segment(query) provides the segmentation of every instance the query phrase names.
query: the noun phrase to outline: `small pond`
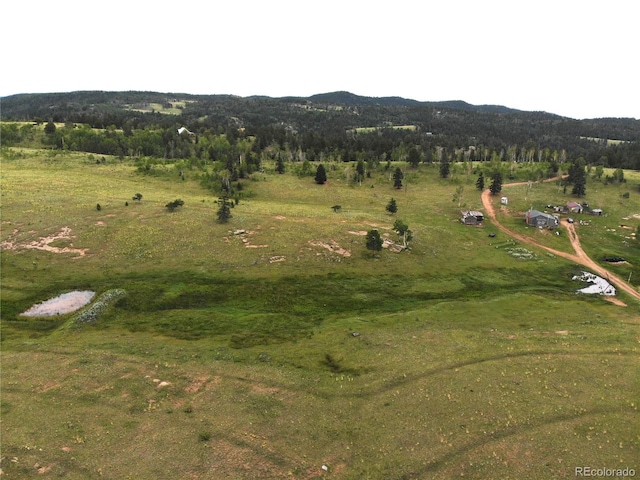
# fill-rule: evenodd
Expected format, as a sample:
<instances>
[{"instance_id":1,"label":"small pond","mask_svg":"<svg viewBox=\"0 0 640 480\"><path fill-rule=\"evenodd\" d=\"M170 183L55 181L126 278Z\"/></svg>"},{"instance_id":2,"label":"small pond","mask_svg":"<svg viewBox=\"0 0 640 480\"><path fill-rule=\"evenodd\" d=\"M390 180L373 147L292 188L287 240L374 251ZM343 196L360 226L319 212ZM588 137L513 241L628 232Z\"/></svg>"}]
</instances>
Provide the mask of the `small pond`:
<instances>
[{"instance_id":1,"label":"small pond","mask_svg":"<svg viewBox=\"0 0 640 480\"><path fill-rule=\"evenodd\" d=\"M38 317L54 316L73 312L90 303L95 295L94 291L74 291L62 294L56 297L34 305L26 311L20 314L21 316Z\"/></svg>"}]
</instances>

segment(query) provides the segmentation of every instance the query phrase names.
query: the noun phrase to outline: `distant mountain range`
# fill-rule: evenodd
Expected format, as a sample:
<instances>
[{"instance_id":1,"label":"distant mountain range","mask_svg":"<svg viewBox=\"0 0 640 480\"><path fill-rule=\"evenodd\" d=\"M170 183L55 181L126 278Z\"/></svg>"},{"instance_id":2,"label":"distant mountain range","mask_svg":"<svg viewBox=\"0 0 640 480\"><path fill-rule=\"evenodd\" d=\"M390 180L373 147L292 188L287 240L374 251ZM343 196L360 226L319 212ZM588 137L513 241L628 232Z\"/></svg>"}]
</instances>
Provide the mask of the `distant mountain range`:
<instances>
[{"instance_id":1,"label":"distant mountain range","mask_svg":"<svg viewBox=\"0 0 640 480\"><path fill-rule=\"evenodd\" d=\"M564 151L573 156L582 156L594 164L604 157L609 158L609 162L633 168L640 168L640 120L625 118L609 118L578 120L543 112L526 112L498 105L473 105L461 100L425 102L399 97L366 97L343 91L325 93L304 97L285 97L214 95L128 91L121 92L79 91L67 93L20 94L1 98L1 112L3 121L69 122L86 124L95 128L113 127L130 130L149 127L171 129L183 126L194 132L218 132L240 128L250 134L266 129L283 129L293 134L304 136L324 136L333 145L351 141L349 134L377 128L411 126L418 135L432 135L440 145L450 149L468 148L471 144L495 151L505 151L513 147Z\"/></svg>"},{"instance_id":2,"label":"distant mountain range","mask_svg":"<svg viewBox=\"0 0 640 480\"><path fill-rule=\"evenodd\" d=\"M497 105L473 105L461 100L457 100L433 102L423 102L396 96L388 97L367 97L361 96L345 91L338 91L311 96L305 99L314 102L319 102L334 103L355 106L385 106L408 107L424 106L438 108L447 108L464 110L481 112L502 113L514 113L519 112L519 110Z\"/></svg>"},{"instance_id":3,"label":"distant mountain range","mask_svg":"<svg viewBox=\"0 0 640 480\"><path fill-rule=\"evenodd\" d=\"M370 97L357 95L346 91L340 91L317 94L307 97L296 97L292 96L280 97L256 96L243 97L216 94L210 95L200 95L177 93L168 93L133 91L118 92L96 91L75 91L77 92L24 94L20 94L2 97L3 116L8 119L13 119L16 112L30 110L23 108L18 108L18 103L22 103L22 107L32 106L38 108L44 103L49 103L53 106L60 103L89 103L93 105L101 103L118 104L136 103L145 102L151 103L164 101L169 98L177 98L195 100L233 99L264 100L294 102L292 101L342 105L356 107L429 107L504 114L523 112L519 110L499 105L473 105L461 100L439 101L435 102L427 101L418 101L397 96L385 97Z\"/></svg>"}]
</instances>

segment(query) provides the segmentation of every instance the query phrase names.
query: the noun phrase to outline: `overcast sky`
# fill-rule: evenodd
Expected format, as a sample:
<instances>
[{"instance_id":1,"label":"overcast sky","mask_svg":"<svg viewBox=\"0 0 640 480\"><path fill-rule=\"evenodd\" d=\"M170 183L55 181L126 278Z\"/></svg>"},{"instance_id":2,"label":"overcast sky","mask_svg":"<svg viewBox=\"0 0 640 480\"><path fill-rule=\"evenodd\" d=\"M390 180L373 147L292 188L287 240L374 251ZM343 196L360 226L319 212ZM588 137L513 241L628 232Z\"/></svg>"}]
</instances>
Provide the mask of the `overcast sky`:
<instances>
[{"instance_id":1,"label":"overcast sky","mask_svg":"<svg viewBox=\"0 0 640 480\"><path fill-rule=\"evenodd\" d=\"M157 2L139 0L96 2L65 0L5 1L2 7L0 97L20 93L102 90L112 91L137 90L180 93L285 96L304 96L342 90L365 96L398 96L424 101L463 100L473 104L496 104L523 110L545 111L572 118L631 117L640 119L638 6L631 0L610 0L606 2L563 0L514 1L482 0L396 1L324 0L226 0Z\"/></svg>"}]
</instances>

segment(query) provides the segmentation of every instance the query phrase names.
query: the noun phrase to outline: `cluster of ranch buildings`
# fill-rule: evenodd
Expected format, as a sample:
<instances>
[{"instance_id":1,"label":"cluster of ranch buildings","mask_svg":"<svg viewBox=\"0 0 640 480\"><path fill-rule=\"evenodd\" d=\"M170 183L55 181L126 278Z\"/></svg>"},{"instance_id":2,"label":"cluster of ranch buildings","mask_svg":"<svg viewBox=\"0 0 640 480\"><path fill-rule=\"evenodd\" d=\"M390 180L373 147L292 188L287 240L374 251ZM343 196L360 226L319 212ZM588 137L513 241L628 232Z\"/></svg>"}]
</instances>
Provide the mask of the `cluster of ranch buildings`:
<instances>
[{"instance_id":1,"label":"cluster of ranch buildings","mask_svg":"<svg viewBox=\"0 0 640 480\"><path fill-rule=\"evenodd\" d=\"M590 209L586 202L581 204L573 200L562 206L547 205L547 210L551 210L554 214L531 209L526 212L524 218L527 225L543 228L556 228L559 224L559 214L584 213L589 213L592 215L603 215L602 209ZM466 225L481 225L484 219L482 212L471 210L465 210L461 212L461 222ZM508 205L508 197L502 197L500 202L504 205Z\"/></svg>"}]
</instances>

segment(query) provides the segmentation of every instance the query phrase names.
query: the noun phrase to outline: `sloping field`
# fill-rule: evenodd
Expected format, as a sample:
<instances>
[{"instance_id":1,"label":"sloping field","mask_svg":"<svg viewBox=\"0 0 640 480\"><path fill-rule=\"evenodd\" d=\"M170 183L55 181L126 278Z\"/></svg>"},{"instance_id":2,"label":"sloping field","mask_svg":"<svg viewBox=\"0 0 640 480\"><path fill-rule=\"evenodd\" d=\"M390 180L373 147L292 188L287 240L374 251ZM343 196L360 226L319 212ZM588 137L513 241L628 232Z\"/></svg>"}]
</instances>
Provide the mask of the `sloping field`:
<instances>
[{"instance_id":1,"label":"sloping field","mask_svg":"<svg viewBox=\"0 0 640 480\"><path fill-rule=\"evenodd\" d=\"M450 478L505 479L573 478L577 467L633 468L639 472L640 312L638 301L622 293L627 308L573 293L583 285L570 279L582 266L527 244L516 244L488 221L483 227L464 227L452 198L458 182L465 185L464 201L469 209L481 209L480 194L462 174L454 182L439 180L436 166L406 174L406 189L396 191L382 167L360 186L345 184L343 165L331 166L327 185L315 185L312 178L272 174L272 166L246 183L229 225L216 223L216 196L201 188L194 172L183 182L169 164L161 175L142 175L126 162L110 159L99 165L84 155L54 155L26 150L2 161L2 473L7 478L169 478L362 479ZM598 199L608 202L610 215L578 229L586 253L596 244L628 259L619 272L625 279L640 259L637 244L609 230L623 221L637 228L640 201L636 192L623 201L615 187L598 186ZM31 305L71 290L92 290L99 296L115 288L126 291L94 320L80 323L76 313L50 318L20 317ZM375 227L389 241L399 241L392 227L396 217L406 221L415 235L408 252L367 252L363 233ZM500 212L502 222L559 250L572 251L568 238L525 229L518 221L520 205L532 202L513 191L510 211ZM548 203L562 198L555 185L533 185L534 201ZM185 205L170 214L164 205L180 197ZM392 196L400 209L394 217L384 210ZM527 249L528 255L513 255L515 248Z\"/></svg>"}]
</instances>

